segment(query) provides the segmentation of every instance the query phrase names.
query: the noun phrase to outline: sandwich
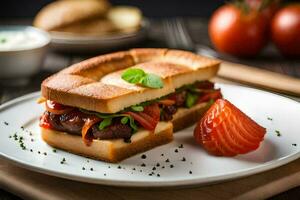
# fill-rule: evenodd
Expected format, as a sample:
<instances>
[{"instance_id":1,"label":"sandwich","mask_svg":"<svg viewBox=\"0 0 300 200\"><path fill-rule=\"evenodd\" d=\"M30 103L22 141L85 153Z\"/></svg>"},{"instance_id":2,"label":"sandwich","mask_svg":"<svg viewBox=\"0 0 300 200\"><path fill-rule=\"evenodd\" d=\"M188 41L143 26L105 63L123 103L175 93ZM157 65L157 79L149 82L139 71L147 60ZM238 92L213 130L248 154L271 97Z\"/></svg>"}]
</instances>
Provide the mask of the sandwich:
<instances>
[{"instance_id":1,"label":"sandwich","mask_svg":"<svg viewBox=\"0 0 300 200\"><path fill-rule=\"evenodd\" d=\"M40 118L41 133L43 140L51 146L84 156L109 162L118 162L133 155L137 154L169 142L173 140L173 132L182 129L195 123L216 99L221 98L221 93L219 89L215 89L213 83L208 80L215 76L219 68L219 61L185 51L165 49L152 49L135 49L98 56L73 65L49 77L42 82L41 89L42 99L39 100L45 104L46 110Z\"/></svg>"},{"instance_id":2,"label":"sandwich","mask_svg":"<svg viewBox=\"0 0 300 200\"><path fill-rule=\"evenodd\" d=\"M137 31L140 27L142 22L142 13L138 8L130 6L111 6L107 0L86 0L82 1L74 0L61 0L50 3L40 10L36 16L33 23L34 26L54 34L65 34L73 36L82 35L94 36L115 34L116 33L129 33Z\"/></svg>"}]
</instances>

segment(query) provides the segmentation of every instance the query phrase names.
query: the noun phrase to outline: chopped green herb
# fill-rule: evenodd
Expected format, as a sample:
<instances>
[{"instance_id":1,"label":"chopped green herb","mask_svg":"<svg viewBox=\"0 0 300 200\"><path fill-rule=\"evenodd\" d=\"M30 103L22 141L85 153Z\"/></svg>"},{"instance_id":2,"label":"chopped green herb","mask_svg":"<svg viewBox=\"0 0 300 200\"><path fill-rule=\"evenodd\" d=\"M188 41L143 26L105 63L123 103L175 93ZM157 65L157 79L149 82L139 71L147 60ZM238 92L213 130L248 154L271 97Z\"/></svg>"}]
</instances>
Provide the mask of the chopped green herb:
<instances>
[{"instance_id":1,"label":"chopped green herb","mask_svg":"<svg viewBox=\"0 0 300 200\"><path fill-rule=\"evenodd\" d=\"M138 128L137 125L136 125L134 120L130 115L126 114L105 114L91 111L83 110L85 109L81 109L79 110L83 112L84 113L91 114L103 119L109 118L122 117L126 117L124 116L128 117L128 118L130 122L130 126L133 130L133 134L134 133L136 132Z\"/></svg>"},{"instance_id":2,"label":"chopped green herb","mask_svg":"<svg viewBox=\"0 0 300 200\"><path fill-rule=\"evenodd\" d=\"M9 124L9 123L5 121L4 123L7 127Z\"/></svg>"},{"instance_id":3,"label":"chopped green herb","mask_svg":"<svg viewBox=\"0 0 300 200\"><path fill-rule=\"evenodd\" d=\"M128 69L121 75L122 79L130 83L135 84L140 84L146 87L153 88L161 88L163 87L163 83L160 77L154 74L149 73L145 73L142 69L134 68L130 68L132 69Z\"/></svg>"},{"instance_id":4,"label":"chopped green herb","mask_svg":"<svg viewBox=\"0 0 300 200\"><path fill-rule=\"evenodd\" d=\"M130 119L126 116L122 118L121 121L122 124L127 124L127 123L129 120Z\"/></svg>"},{"instance_id":5,"label":"chopped green herb","mask_svg":"<svg viewBox=\"0 0 300 200\"><path fill-rule=\"evenodd\" d=\"M276 133L279 138L281 135L280 131L276 130L275 129L275 133Z\"/></svg>"},{"instance_id":6,"label":"chopped green herb","mask_svg":"<svg viewBox=\"0 0 300 200\"><path fill-rule=\"evenodd\" d=\"M197 94L187 93L187 98L185 104L187 108L191 108L194 104L195 105L198 98L198 95Z\"/></svg>"},{"instance_id":7,"label":"chopped green herb","mask_svg":"<svg viewBox=\"0 0 300 200\"><path fill-rule=\"evenodd\" d=\"M82 170L85 170L85 167L82 167Z\"/></svg>"},{"instance_id":8,"label":"chopped green herb","mask_svg":"<svg viewBox=\"0 0 300 200\"><path fill-rule=\"evenodd\" d=\"M138 112L142 112L144 110L143 106L139 105L134 105L136 106L131 106L131 109L134 111Z\"/></svg>"},{"instance_id":9,"label":"chopped green herb","mask_svg":"<svg viewBox=\"0 0 300 200\"><path fill-rule=\"evenodd\" d=\"M93 171L93 168L90 168L91 171Z\"/></svg>"},{"instance_id":10,"label":"chopped green herb","mask_svg":"<svg viewBox=\"0 0 300 200\"><path fill-rule=\"evenodd\" d=\"M55 149L51 150L55 153L58 151Z\"/></svg>"},{"instance_id":11,"label":"chopped green herb","mask_svg":"<svg viewBox=\"0 0 300 200\"><path fill-rule=\"evenodd\" d=\"M292 146L297 146L297 144L295 143L293 143Z\"/></svg>"},{"instance_id":12,"label":"chopped green herb","mask_svg":"<svg viewBox=\"0 0 300 200\"><path fill-rule=\"evenodd\" d=\"M1 38L0 41L0 43L4 43L8 41L7 40L6 38Z\"/></svg>"},{"instance_id":13,"label":"chopped green herb","mask_svg":"<svg viewBox=\"0 0 300 200\"><path fill-rule=\"evenodd\" d=\"M107 127L111 125L112 123L112 118L106 118L102 121L101 122L99 125L99 129L102 130Z\"/></svg>"},{"instance_id":14,"label":"chopped green herb","mask_svg":"<svg viewBox=\"0 0 300 200\"><path fill-rule=\"evenodd\" d=\"M266 118L270 121L274 120L272 119L274 118L268 117Z\"/></svg>"}]
</instances>

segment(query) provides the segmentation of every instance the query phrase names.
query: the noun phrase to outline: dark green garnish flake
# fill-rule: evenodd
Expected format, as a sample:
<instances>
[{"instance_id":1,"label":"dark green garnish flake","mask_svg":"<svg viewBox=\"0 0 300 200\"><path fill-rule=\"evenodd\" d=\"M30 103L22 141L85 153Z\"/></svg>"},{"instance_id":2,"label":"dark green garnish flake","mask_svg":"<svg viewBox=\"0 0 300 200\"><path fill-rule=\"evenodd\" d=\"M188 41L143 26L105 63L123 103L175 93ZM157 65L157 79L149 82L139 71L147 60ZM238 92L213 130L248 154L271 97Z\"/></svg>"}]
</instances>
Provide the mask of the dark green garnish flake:
<instances>
[{"instance_id":1,"label":"dark green garnish flake","mask_svg":"<svg viewBox=\"0 0 300 200\"><path fill-rule=\"evenodd\" d=\"M281 134L279 130L275 130L276 135L279 137L281 136Z\"/></svg>"},{"instance_id":2,"label":"dark green garnish flake","mask_svg":"<svg viewBox=\"0 0 300 200\"><path fill-rule=\"evenodd\" d=\"M9 124L9 123L5 121L4 123L7 127Z\"/></svg>"},{"instance_id":3,"label":"dark green garnish flake","mask_svg":"<svg viewBox=\"0 0 300 200\"><path fill-rule=\"evenodd\" d=\"M0 41L0 43L6 43L7 41L7 39L5 38L1 38Z\"/></svg>"},{"instance_id":4,"label":"dark green garnish flake","mask_svg":"<svg viewBox=\"0 0 300 200\"><path fill-rule=\"evenodd\" d=\"M58 151L55 149L51 150L55 153Z\"/></svg>"},{"instance_id":5,"label":"dark green garnish flake","mask_svg":"<svg viewBox=\"0 0 300 200\"><path fill-rule=\"evenodd\" d=\"M273 119L274 118L268 117L267 116L267 120L272 121Z\"/></svg>"},{"instance_id":6,"label":"dark green garnish flake","mask_svg":"<svg viewBox=\"0 0 300 200\"><path fill-rule=\"evenodd\" d=\"M293 143L292 146L297 146L297 144L295 143Z\"/></svg>"},{"instance_id":7,"label":"dark green garnish flake","mask_svg":"<svg viewBox=\"0 0 300 200\"><path fill-rule=\"evenodd\" d=\"M146 159L147 157L144 153L141 157L142 159Z\"/></svg>"}]
</instances>

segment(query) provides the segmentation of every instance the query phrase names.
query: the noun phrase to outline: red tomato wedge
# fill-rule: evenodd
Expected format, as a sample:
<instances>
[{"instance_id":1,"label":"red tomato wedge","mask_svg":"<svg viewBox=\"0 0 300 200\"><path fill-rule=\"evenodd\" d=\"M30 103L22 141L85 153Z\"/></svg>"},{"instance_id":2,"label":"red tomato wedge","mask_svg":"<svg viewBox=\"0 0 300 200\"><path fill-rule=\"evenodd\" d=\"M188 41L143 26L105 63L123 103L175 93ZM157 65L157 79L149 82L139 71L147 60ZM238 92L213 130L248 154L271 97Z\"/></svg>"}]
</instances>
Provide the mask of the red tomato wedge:
<instances>
[{"instance_id":1,"label":"red tomato wedge","mask_svg":"<svg viewBox=\"0 0 300 200\"><path fill-rule=\"evenodd\" d=\"M245 114L227 100L222 99L218 99L211 107L206 113L203 118L199 121L194 131L194 137L197 143L204 147L208 152L214 155L221 156L234 156L240 154L244 154L254 150L258 148L260 143L264 138L265 132L266 134L266 129L258 124Z\"/></svg>"},{"instance_id":2,"label":"red tomato wedge","mask_svg":"<svg viewBox=\"0 0 300 200\"><path fill-rule=\"evenodd\" d=\"M175 104L175 100L167 99L162 99L164 100L159 100L158 103L164 105L168 106L173 105Z\"/></svg>"},{"instance_id":3,"label":"red tomato wedge","mask_svg":"<svg viewBox=\"0 0 300 200\"><path fill-rule=\"evenodd\" d=\"M39 126L43 128L50 129L51 127L50 123L49 122L49 117L47 113L45 113L40 117Z\"/></svg>"},{"instance_id":4,"label":"red tomato wedge","mask_svg":"<svg viewBox=\"0 0 300 200\"><path fill-rule=\"evenodd\" d=\"M206 102L212 99L215 100L222 98L222 95L220 89L217 89L217 90L207 93L206 93L202 96L200 96L197 102L198 104L204 102Z\"/></svg>"},{"instance_id":5,"label":"red tomato wedge","mask_svg":"<svg viewBox=\"0 0 300 200\"><path fill-rule=\"evenodd\" d=\"M128 114L134 118L134 120L135 120L140 123L141 126L148 130L154 130L159 121L160 117L160 111L159 107L157 103L153 103L153 104L144 107L144 111L142 112L126 112L126 114Z\"/></svg>"},{"instance_id":6,"label":"red tomato wedge","mask_svg":"<svg viewBox=\"0 0 300 200\"><path fill-rule=\"evenodd\" d=\"M46 110L54 114L60 115L63 114L67 113L73 110L75 108L67 106L66 106L50 100L48 100L45 102Z\"/></svg>"}]
</instances>

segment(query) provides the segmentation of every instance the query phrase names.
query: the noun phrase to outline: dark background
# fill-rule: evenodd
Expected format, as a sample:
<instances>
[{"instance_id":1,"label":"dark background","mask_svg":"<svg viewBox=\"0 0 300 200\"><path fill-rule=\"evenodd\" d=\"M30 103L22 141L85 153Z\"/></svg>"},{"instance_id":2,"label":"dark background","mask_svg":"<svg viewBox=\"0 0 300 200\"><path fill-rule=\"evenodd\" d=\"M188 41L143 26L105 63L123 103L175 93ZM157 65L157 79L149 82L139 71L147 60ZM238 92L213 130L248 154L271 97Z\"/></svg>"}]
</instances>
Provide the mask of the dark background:
<instances>
[{"instance_id":1,"label":"dark background","mask_svg":"<svg viewBox=\"0 0 300 200\"><path fill-rule=\"evenodd\" d=\"M109 0L114 5L133 5L139 7L143 12L146 17L151 17L156 18L178 16L184 16L189 17L191 16L204 17L208 18L214 10L225 2L229 2L229 0ZM0 19L9 18L30 18L34 17L37 12L44 6L54 0L5 0L1 1L0 12ZM299 0L283 0L283 2L300 2Z\"/></svg>"},{"instance_id":2,"label":"dark background","mask_svg":"<svg viewBox=\"0 0 300 200\"><path fill-rule=\"evenodd\" d=\"M204 17L208 18L214 10L225 2L229 2L229 0L109 0L114 5L133 5L139 7L143 12L145 16L150 17L156 18L178 16L184 16L188 17L191 16ZM0 12L0 19L9 18L16 18L23 17L30 18L34 17L37 12L44 6L54 0L5 0L1 1ZM299 0L283 0L283 2L300 2Z\"/></svg>"},{"instance_id":3,"label":"dark background","mask_svg":"<svg viewBox=\"0 0 300 200\"><path fill-rule=\"evenodd\" d=\"M212 11L224 2L224 0L111 0L110 2L115 5L119 4L128 5L134 5L139 7L143 11L145 16L150 17L159 17L182 16L195 16L208 17ZM51 0L7 0L1 1L0 12L0 17L3 18L28 17L32 17L45 5L53 1Z\"/></svg>"}]
</instances>

